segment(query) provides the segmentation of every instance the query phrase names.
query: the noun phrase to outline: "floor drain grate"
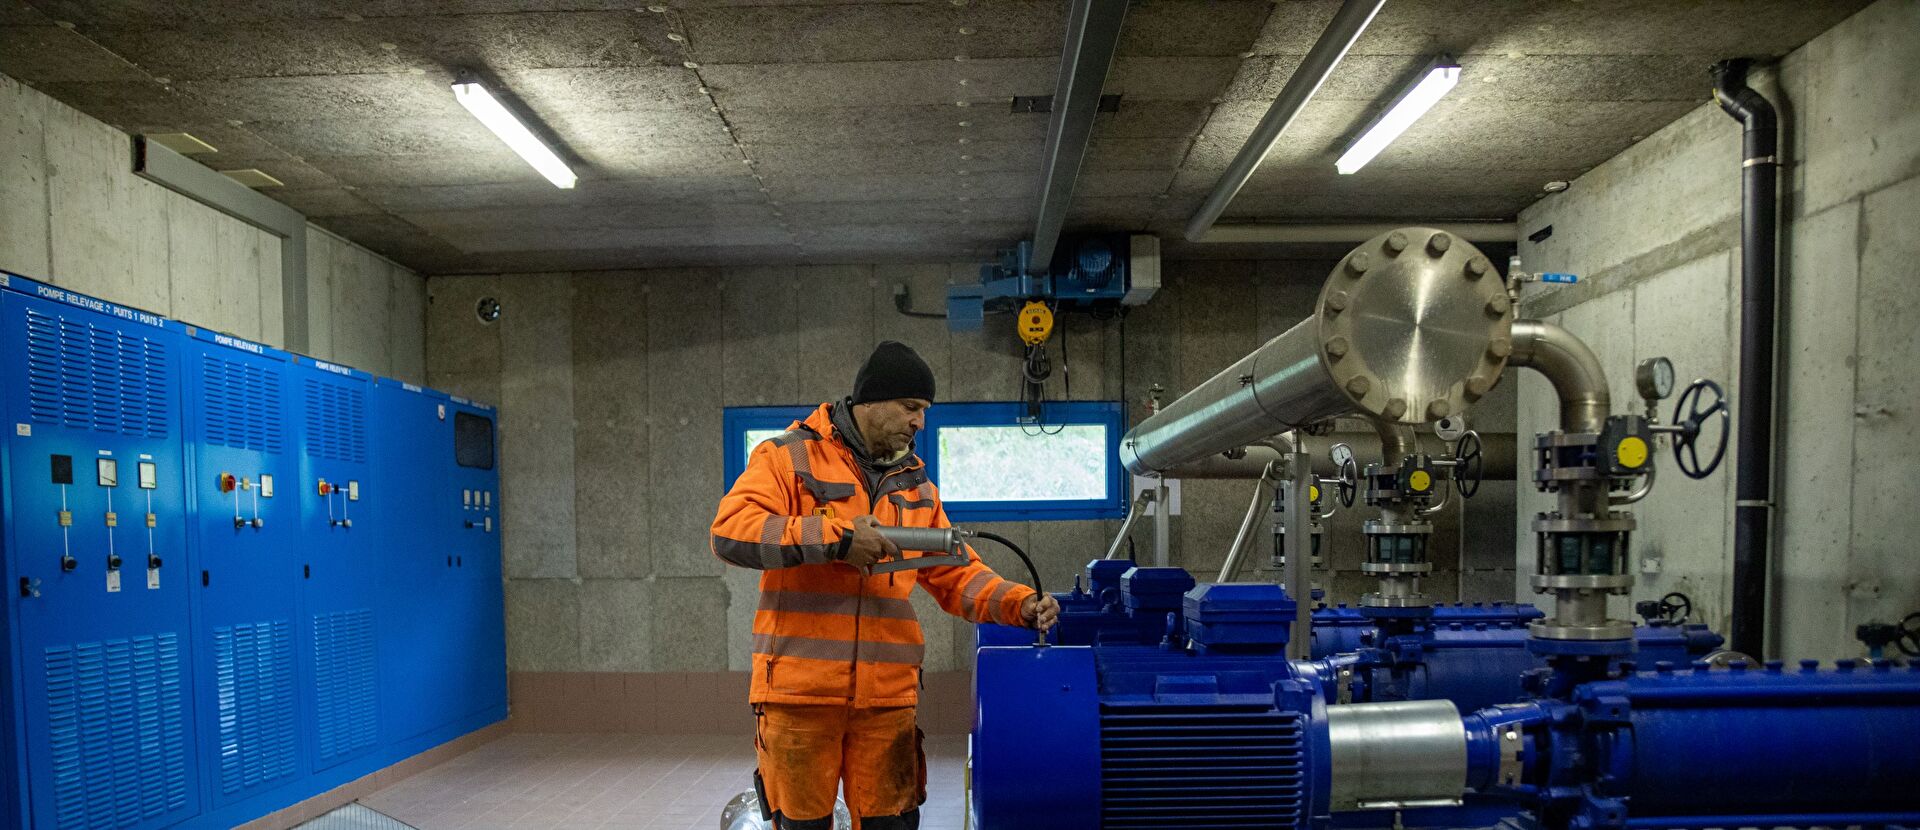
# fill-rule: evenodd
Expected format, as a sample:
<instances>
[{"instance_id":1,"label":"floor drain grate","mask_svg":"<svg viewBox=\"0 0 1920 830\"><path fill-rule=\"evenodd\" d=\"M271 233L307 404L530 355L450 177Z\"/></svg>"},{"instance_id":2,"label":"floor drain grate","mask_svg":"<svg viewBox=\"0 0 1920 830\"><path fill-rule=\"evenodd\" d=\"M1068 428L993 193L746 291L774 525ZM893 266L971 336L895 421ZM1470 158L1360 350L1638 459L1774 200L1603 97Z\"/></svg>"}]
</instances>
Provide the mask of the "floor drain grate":
<instances>
[{"instance_id":1,"label":"floor drain grate","mask_svg":"<svg viewBox=\"0 0 1920 830\"><path fill-rule=\"evenodd\" d=\"M355 802L335 810L297 826L296 830L419 830L413 826Z\"/></svg>"}]
</instances>

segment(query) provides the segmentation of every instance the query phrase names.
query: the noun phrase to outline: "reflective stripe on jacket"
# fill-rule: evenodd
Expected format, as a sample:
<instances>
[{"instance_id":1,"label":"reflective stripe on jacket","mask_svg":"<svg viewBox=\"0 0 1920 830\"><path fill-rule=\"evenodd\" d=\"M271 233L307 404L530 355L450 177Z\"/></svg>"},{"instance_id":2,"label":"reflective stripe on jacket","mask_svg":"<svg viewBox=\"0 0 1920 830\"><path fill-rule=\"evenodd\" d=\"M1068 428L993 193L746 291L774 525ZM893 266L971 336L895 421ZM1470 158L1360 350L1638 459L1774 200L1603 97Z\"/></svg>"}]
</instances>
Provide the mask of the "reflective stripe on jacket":
<instances>
[{"instance_id":1,"label":"reflective stripe on jacket","mask_svg":"<svg viewBox=\"0 0 1920 830\"><path fill-rule=\"evenodd\" d=\"M970 621L1022 625L1019 608L1031 589L999 577L969 548L970 565L929 568L870 576L836 559L856 517L871 513L884 526L949 527L935 487L918 457L889 471L870 494L851 451L834 437L829 404L753 450L746 469L720 503L712 529L712 550L729 565L762 570L759 605L754 618L751 703L828 703L875 707L915 705L924 640L908 595L918 583L946 610Z\"/></svg>"}]
</instances>

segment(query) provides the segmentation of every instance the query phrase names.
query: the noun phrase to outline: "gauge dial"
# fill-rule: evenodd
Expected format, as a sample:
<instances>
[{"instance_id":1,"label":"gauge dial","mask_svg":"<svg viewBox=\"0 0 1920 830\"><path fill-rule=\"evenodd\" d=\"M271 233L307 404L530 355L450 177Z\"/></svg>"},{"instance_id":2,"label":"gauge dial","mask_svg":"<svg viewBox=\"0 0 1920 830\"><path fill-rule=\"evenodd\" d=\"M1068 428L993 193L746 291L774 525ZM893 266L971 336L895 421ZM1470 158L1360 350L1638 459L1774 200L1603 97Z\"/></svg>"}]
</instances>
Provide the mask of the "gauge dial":
<instances>
[{"instance_id":1,"label":"gauge dial","mask_svg":"<svg viewBox=\"0 0 1920 830\"><path fill-rule=\"evenodd\" d=\"M1637 367L1635 375L1639 393L1644 398L1650 400L1663 400L1671 395L1675 384L1675 370L1670 360L1664 357L1655 357L1644 361Z\"/></svg>"},{"instance_id":2,"label":"gauge dial","mask_svg":"<svg viewBox=\"0 0 1920 830\"><path fill-rule=\"evenodd\" d=\"M1341 443L1333 446L1330 451L1330 456L1333 462L1338 466L1343 466L1353 459L1353 451L1347 444Z\"/></svg>"}]
</instances>

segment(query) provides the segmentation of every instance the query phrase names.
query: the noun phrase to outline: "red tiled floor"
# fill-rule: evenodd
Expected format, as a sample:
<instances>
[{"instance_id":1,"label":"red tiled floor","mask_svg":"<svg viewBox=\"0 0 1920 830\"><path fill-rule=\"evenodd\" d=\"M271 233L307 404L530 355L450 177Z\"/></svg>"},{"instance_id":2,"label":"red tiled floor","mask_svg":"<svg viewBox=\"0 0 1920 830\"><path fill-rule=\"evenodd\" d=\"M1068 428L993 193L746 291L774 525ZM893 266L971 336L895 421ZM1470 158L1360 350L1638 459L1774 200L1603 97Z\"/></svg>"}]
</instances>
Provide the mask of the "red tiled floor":
<instances>
[{"instance_id":1,"label":"red tiled floor","mask_svg":"<svg viewBox=\"0 0 1920 830\"><path fill-rule=\"evenodd\" d=\"M716 830L722 808L736 794L750 788L754 757L749 735L514 734L498 739L362 798L365 804L424 830L501 830L522 828L668 830ZM929 767L929 800L922 810L922 830L958 830L962 827L965 737L931 736L926 745Z\"/></svg>"}]
</instances>

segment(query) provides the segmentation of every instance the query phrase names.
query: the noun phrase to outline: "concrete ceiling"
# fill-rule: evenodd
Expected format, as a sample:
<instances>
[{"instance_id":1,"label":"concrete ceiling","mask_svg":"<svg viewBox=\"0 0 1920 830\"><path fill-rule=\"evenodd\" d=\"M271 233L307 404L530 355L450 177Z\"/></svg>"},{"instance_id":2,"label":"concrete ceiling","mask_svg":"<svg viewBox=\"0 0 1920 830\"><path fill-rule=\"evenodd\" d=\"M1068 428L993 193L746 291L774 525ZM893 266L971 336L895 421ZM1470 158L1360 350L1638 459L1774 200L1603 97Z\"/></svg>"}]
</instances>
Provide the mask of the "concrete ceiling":
<instances>
[{"instance_id":1,"label":"concrete ceiling","mask_svg":"<svg viewBox=\"0 0 1920 830\"><path fill-rule=\"evenodd\" d=\"M1012 95L1052 94L1067 3L1006 0L835 3L762 0L279 0L191 3L155 0L0 0L0 71L131 133L187 131L220 149L203 160L216 169L261 168L287 184L265 191L331 229L426 273L591 269L687 264L952 260L983 257L1032 231L1048 116L1009 112ZM1709 98L1705 67L1723 56L1781 56L1865 5L1867 0L1392 0L1228 210L1222 221L1509 218L1538 196L1545 181L1573 178ZM1339 4L1331 0L1135 0L1105 91L1123 96L1119 112L1101 115L1067 227L1156 231L1174 239ZM455 104L447 85L460 66L489 72L562 142L583 180L569 192L548 185ZM1462 85L1358 176L1336 177L1331 163L1358 128L1434 53L1459 56Z\"/></svg>"}]
</instances>

